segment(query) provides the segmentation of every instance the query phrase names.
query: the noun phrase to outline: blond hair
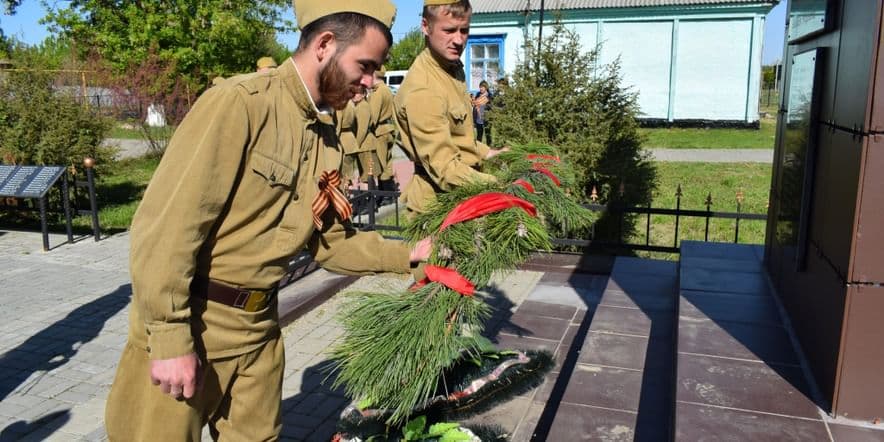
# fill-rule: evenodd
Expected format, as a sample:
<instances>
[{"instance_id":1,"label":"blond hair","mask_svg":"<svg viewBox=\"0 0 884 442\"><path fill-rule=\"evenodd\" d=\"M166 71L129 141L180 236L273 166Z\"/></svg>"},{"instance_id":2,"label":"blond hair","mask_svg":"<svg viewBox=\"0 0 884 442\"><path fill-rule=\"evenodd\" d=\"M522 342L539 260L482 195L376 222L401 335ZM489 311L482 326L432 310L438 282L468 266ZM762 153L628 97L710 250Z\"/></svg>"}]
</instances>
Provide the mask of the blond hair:
<instances>
[{"instance_id":1,"label":"blond hair","mask_svg":"<svg viewBox=\"0 0 884 442\"><path fill-rule=\"evenodd\" d=\"M463 18L471 14L472 8L469 0L460 0L454 3L443 5L424 6L422 16L430 25L438 15L450 15L456 18Z\"/></svg>"}]
</instances>

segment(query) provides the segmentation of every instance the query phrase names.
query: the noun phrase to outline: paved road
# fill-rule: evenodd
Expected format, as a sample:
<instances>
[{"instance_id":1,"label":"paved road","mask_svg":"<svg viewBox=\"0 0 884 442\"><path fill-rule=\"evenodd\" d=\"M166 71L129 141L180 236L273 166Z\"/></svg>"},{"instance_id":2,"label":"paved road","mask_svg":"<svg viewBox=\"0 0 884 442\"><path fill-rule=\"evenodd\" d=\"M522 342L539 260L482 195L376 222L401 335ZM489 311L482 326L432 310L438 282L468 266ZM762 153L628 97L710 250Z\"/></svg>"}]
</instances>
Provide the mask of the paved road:
<instances>
[{"instance_id":1,"label":"paved road","mask_svg":"<svg viewBox=\"0 0 884 442\"><path fill-rule=\"evenodd\" d=\"M773 149L673 149L649 148L652 158L657 161L670 162L703 162L736 163L746 162L759 163L772 163ZM146 142L139 140L109 139L105 143L118 146L121 150L117 158L128 158L142 155L147 152ZM408 160L401 151L397 148L394 152L394 160Z\"/></svg>"},{"instance_id":2,"label":"paved road","mask_svg":"<svg viewBox=\"0 0 884 442\"><path fill-rule=\"evenodd\" d=\"M665 162L699 162L722 163L772 163L773 157L773 149L669 149L653 148L648 149L651 153L652 158L656 161Z\"/></svg>"}]
</instances>

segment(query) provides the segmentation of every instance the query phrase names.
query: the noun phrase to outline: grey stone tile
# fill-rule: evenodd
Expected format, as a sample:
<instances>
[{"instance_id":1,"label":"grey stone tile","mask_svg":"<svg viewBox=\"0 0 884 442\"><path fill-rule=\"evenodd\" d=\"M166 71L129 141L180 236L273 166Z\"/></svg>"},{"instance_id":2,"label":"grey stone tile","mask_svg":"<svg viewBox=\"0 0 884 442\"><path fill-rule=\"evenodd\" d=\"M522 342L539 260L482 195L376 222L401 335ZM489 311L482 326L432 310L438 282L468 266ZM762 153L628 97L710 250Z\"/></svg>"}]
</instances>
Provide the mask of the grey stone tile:
<instances>
[{"instance_id":1,"label":"grey stone tile","mask_svg":"<svg viewBox=\"0 0 884 442\"><path fill-rule=\"evenodd\" d=\"M570 306L580 309L590 309L597 305L601 296L602 290L597 288L578 288L567 286L559 286L537 285L534 289L528 296L526 300Z\"/></svg>"},{"instance_id":2,"label":"grey stone tile","mask_svg":"<svg viewBox=\"0 0 884 442\"><path fill-rule=\"evenodd\" d=\"M560 405L546 439L550 441L567 441L590 440L617 442L631 442L634 438L636 414L628 412L565 403Z\"/></svg>"},{"instance_id":3,"label":"grey stone tile","mask_svg":"<svg viewBox=\"0 0 884 442\"><path fill-rule=\"evenodd\" d=\"M682 241L680 247L682 256L705 258L721 258L735 260L741 260L756 261L760 259L759 251L763 251L763 247L752 245L725 243L720 243L693 241Z\"/></svg>"},{"instance_id":4,"label":"grey stone tile","mask_svg":"<svg viewBox=\"0 0 884 442\"><path fill-rule=\"evenodd\" d=\"M708 406L698 404L678 403L675 430L675 440L689 442L704 440L740 440L768 442L795 441L793 442L824 441L830 440L822 420L801 419Z\"/></svg>"},{"instance_id":5,"label":"grey stone tile","mask_svg":"<svg viewBox=\"0 0 884 442\"><path fill-rule=\"evenodd\" d=\"M577 310L577 307L566 305L545 303L533 301L524 301L518 308L517 312L523 314L556 318L568 320L572 320Z\"/></svg>"},{"instance_id":6,"label":"grey stone tile","mask_svg":"<svg viewBox=\"0 0 884 442\"><path fill-rule=\"evenodd\" d=\"M884 442L884 428L867 428L831 423L831 421L828 425L835 442Z\"/></svg>"},{"instance_id":7,"label":"grey stone tile","mask_svg":"<svg viewBox=\"0 0 884 442\"><path fill-rule=\"evenodd\" d=\"M690 318L682 317L679 322L678 347L680 352L763 361L769 364L798 364L798 359L793 349L791 340L785 329L781 327L723 321L714 321L710 319Z\"/></svg>"},{"instance_id":8,"label":"grey stone tile","mask_svg":"<svg viewBox=\"0 0 884 442\"><path fill-rule=\"evenodd\" d=\"M663 296L676 294L678 285L678 278L674 275L637 274L635 273L623 273L619 274L612 274L609 279L605 290L624 292L629 295L659 295Z\"/></svg>"},{"instance_id":9,"label":"grey stone tile","mask_svg":"<svg viewBox=\"0 0 884 442\"><path fill-rule=\"evenodd\" d=\"M735 294L746 294L760 296L769 296L769 290L765 274L752 272L738 272L734 270L715 270L692 267L682 267L680 274L680 289L689 290L730 293Z\"/></svg>"},{"instance_id":10,"label":"grey stone tile","mask_svg":"<svg viewBox=\"0 0 884 442\"><path fill-rule=\"evenodd\" d=\"M680 401L784 415L808 418L815 418L819 416L818 409L810 397L810 390L800 368L788 366L772 366L759 362L679 354L677 364L676 399Z\"/></svg>"},{"instance_id":11,"label":"grey stone tile","mask_svg":"<svg viewBox=\"0 0 884 442\"><path fill-rule=\"evenodd\" d=\"M686 317L697 318L709 317L709 319L770 325L781 325L782 321L777 307L772 297L766 296L754 296L743 294L736 294L682 290L680 302L679 314Z\"/></svg>"},{"instance_id":12,"label":"grey stone tile","mask_svg":"<svg viewBox=\"0 0 884 442\"><path fill-rule=\"evenodd\" d=\"M635 412L638 410L642 379L641 371L619 369L589 365L578 364L573 372L563 395L562 402Z\"/></svg>"},{"instance_id":13,"label":"grey stone tile","mask_svg":"<svg viewBox=\"0 0 884 442\"><path fill-rule=\"evenodd\" d=\"M589 332L578 359L581 364L599 365L637 370L642 370L644 367L648 343L648 338L603 333Z\"/></svg>"},{"instance_id":14,"label":"grey stone tile","mask_svg":"<svg viewBox=\"0 0 884 442\"><path fill-rule=\"evenodd\" d=\"M530 315L518 312L505 323L501 326L501 333L558 341L560 341L570 324L569 320L560 319Z\"/></svg>"},{"instance_id":15,"label":"grey stone tile","mask_svg":"<svg viewBox=\"0 0 884 442\"><path fill-rule=\"evenodd\" d=\"M634 273L660 275L673 277L677 274L678 262L674 261L657 260L631 257L617 256L611 274Z\"/></svg>"}]
</instances>

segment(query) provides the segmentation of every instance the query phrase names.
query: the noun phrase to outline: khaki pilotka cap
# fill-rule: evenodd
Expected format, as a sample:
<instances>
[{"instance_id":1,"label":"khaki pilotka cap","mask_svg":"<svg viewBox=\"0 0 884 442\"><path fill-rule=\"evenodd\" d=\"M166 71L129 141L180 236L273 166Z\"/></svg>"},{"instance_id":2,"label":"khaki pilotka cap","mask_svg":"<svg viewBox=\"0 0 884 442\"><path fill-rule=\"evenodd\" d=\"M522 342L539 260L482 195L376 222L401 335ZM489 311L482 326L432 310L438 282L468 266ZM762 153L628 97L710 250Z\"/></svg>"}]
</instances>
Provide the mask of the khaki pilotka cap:
<instances>
[{"instance_id":1,"label":"khaki pilotka cap","mask_svg":"<svg viewBox=\"0 0 884 442\"><path fill-rule=\"evenodd\" d=\"M391 28L396 14L396 7L388 0L294 0L293 3L298 27L302 29L320 18L337 13L348 12L357 13L371 17L384 24L387 28Z\"/></svg>"},{"instance_id":2,"label":"khaki pilotka cap","mask_svg":"<svg viewBox=\"0 0 884 442\"><path fill-rule=\"evenodd\" d=\"M430 6L447 5L457 3L461 0L425 0L424 2L424 6Z\"/></svg>"},{"instance_id":3,"label":"khaki pilotka cap","mask_svg":"<svg viewBox=\"0 0 884 442\"><path fill-rule=\"evenodd\" d=\"M272 57L262 57L257 60L257 61L256 65L258 69L265 68L272 68L277 67L277 63L275 61Z\"/></svg>"}]
</instances>

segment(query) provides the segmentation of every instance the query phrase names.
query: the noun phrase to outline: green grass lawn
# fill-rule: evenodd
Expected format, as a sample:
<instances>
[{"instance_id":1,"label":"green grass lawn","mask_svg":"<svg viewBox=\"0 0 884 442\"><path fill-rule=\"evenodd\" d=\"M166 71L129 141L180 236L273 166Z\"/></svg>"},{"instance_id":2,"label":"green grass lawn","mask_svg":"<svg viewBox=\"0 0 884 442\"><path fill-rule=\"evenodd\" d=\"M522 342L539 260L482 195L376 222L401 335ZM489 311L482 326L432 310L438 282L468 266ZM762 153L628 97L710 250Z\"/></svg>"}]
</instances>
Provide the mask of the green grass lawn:
<instances>
[{"instance_id":1,"label":"green grass lawn","mask_svg":"<svg viewBox=\"0 0 884 442\"><path fill-rule=\"evenodd\" d=\"M97 166L96 196L99 208L99 223L103 233L114 233L127 230L130 224L136 208L150 179L159 163L158 158L141 158L120 161L110 164ZM0 227L12 227L39 230L39 215L34 213L0 211ZM91 234L91 216L80 216L73 219L74 230L79 234ZM51 232L65 232L64 221L59 215L49 217Z\"/></svg>"},{"instance_id":2,"label":"green grass lawn","mask_svg":"<svg viewBox=\"0 0 884 442\"><path fill-rule=\"evenodd\" d=\"M774 149L776 120L772 118L761 119L760 129L712 128L708 129L700 128L644 128L640 129L641 134L646 138L643 147L650 148L695 149L703 148L722 149Z\"/></svg>"},{"instance_id":3,"label":"green grass lawn","mask_svg":"<svg viewBox=\"0 0 884 442\"><path fill-rule=\"evenodd\" d=\"M652 208L676 208L676 190L681 183L682 188L681 209L706 210L705 202L708 195L712 195L711 211L736 212L737 192L742 191L744 198L741 208L742 213L767 214L772 167L768 164L748 163L668 163L657 162L659 180L658 187L654 194ZM650 244L655 245L672 246L674 241L675 216L655 215L651 217ZM764 244L766 221L755 221L741 220L739 242L750 244ZM681 218L679 222L679 240L705 240L705 219L693 218ZM735 220L712 219L709 228L709 241L734 242ZM640 215L637 226L637 235L630 240L634 243L644 244L646 217ZM673 258L665 254L639 254L661 258Z\"/></svg>"},{"instance_id":4,"label":"green grass lawn","mask_svg":"<svg viewBox=\"0 0 884 442\"><path fill-rule=\"evenodd\" d=\"M113 127L110 132L107 136L107 138L118 139L142 139L143 135L141 129L118 124Z\"/></svg>"}]
</instances>

